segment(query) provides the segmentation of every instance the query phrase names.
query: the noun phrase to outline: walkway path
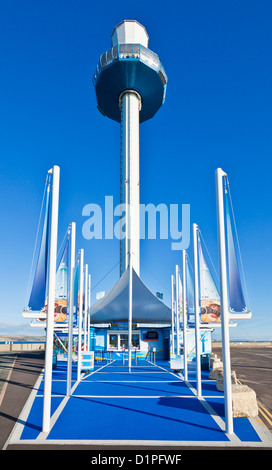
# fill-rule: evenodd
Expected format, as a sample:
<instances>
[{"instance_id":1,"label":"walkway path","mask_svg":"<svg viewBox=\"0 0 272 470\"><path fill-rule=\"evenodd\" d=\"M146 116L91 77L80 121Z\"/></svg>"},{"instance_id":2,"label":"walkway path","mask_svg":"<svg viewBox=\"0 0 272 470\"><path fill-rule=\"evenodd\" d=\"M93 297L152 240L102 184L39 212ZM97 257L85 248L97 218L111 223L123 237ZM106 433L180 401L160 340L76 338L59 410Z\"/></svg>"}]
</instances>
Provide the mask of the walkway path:
<instances>
[{"instance_id":1,"label":"walkway path","mask_svg":"<svg viewBox=\"0 0 272 470\"><path fill-rule=\"evenodd\" d=\"M169 370L169 363L161 362L156 365L143 361L132 367L131 374L121 362L116 361L105 365L97 365L94 372L85 375L80 382L76 382L76 369L73 370L73 392L70 398L65 397L66 385L66 366L64 362L58 364L57 370L53 372L51 431L47 434L41 433L43 393L43 374L39 379L7 445L8 449L17 448L41 448L45 446L85 446L96 449L103 448L152 448L175 448L195 446L223 448L227 446L236 448L249 447L272 447L272 436L262 424L254 419L234 419L234 436L227 436L224 431L224 404L223 393L216 391L215 382L208 379L208 372L202 371L202 399L197 399L194 364L190 364L189 383L185 383L181 376Z\"/></svg>"}]
</instances>

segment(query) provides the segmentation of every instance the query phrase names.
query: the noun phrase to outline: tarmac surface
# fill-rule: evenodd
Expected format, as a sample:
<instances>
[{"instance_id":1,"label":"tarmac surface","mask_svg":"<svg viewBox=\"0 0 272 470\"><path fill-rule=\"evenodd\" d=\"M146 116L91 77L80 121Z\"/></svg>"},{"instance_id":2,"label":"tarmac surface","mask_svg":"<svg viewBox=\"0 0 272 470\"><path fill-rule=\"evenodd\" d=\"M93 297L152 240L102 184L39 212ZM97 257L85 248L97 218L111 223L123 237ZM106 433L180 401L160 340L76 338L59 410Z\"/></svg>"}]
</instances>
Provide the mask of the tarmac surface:
<instances>
[{"instance_id":1,"label":"tarmac surface","mask_svg":"<svg viewBox=\"0 0 272 470\"><path fill-rule=\"evenodd\" d=\"M247 347L246 345L240 346L239 345L231 347L231 370L234 370L239 381L253 389L256 393L258 401L260 418L262 419L268 428L272 431L272 347L265 347L257 346ZM213 346L213 352L221 357L221 348L217 348Z\"/></svg>"},{"instance_id":2,"label":"tarmac surface","mask_svg":"<svg viewBox=\"0 0 272 470\"><path fill-rule=\"evenodd\" d=\"M44 366L44 351L27 351L19 352L0 352L0 380L1 384L0 391L0 449L2 449L12 430L32 389L35 384L40 373Z\"/></svg>"},{"instance_id":3,"label":"tarmac surface","mask_svg":"<svg viewBox=\"0 0 272 470\"><path fill-rule=\"evenodd\" d=\"M2 449L8 438L35 383L44 365L44 351L34 351L32 352L0 353L0 381L6 384L0 392L0 448ZM256 391L259 402L265 412L264 414L269 421L265 421L264 416L260 413L260 417L265 423L268 428L272 429L272 418L270 422L272 402L272 370L271 366L272 352L272 348L231 348L231 355L232 370L235 370L237 377L242 383L247 384ZM83 449L81 445L66 445L57 447L60 449ZM36 444L34 448L38 450L44 449L45 446ZM32 449L29 445L20 445L20 449ZM57 448L54 445L50 446L46 445L46 450ZM11 450L17 446L8 445L6 450ZM96 450L103 449L103 446L95 446ZM214 349L214 352L220 355L220 350ZM152 447L146 447L142 446L141 449L152 449ZM106 448L109 449L115 449L114 445ZM167 449L167 446L162 446L160 450ZM200 449L196 446L189 449Z\"/></svg>"}]
</instances>

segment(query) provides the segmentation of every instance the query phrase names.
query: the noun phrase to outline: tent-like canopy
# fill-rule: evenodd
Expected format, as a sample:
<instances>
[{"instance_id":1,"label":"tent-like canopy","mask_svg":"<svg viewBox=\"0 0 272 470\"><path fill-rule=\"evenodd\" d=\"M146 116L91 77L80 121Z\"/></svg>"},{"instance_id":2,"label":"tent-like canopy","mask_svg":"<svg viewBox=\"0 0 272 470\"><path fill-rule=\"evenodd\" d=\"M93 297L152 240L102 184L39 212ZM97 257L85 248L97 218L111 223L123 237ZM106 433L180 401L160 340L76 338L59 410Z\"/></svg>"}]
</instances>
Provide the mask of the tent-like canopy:
<instances>
[{"instance_id":1,"label":"tent-like canopy","mask_svg":"<svg viewBox=\"0 0 272 470\"><path fill-rule=\"evenodd\" d=\"M142 323L171 323L171 309L168 307L151 292L132 268L132 321ZM129 302L129 270L127 269L122 276L114 286L103 298L99 300L91 307L90 314L90 319L91 323L104 323L128 320Z\"/></svg>"}]
</instances>

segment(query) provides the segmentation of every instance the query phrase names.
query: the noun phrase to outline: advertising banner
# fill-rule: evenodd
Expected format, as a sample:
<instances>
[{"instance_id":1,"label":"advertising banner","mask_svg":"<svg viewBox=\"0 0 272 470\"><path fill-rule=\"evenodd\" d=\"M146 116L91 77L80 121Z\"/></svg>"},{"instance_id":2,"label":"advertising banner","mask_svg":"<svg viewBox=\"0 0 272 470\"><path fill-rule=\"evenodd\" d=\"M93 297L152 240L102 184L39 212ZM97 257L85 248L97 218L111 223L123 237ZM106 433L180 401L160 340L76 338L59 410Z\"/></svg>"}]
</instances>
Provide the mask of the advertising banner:
<instances>
[{"instance_id":1,"label":"advertising banner","mask_svg":"<svg viewBox=\"0 0 272 470\"><path fill-rule=\"evenodd\" d=\"M207 263L205 259L200 239L198 236L199 269L200 277L200 292L201 322L206 323L210 323L221 322L221 315L220 296L217 288L214 281Z\"/></svg>"}]
</instances>

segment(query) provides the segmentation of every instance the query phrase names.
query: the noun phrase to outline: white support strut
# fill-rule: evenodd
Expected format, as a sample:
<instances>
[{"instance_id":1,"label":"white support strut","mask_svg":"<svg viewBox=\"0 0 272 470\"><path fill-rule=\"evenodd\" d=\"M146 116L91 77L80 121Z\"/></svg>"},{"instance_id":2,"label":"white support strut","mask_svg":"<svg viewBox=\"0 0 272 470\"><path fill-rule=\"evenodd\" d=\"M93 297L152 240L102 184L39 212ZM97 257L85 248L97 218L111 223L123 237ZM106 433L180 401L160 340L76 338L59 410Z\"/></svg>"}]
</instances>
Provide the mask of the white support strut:
<instances>
[{"instance_id":1,"label":"white support strut","mask_svg":"<svg viewBox=\"0 0 272 470\"><path fill-rule=\"evenodd\" d=\"M174 356L175 352L175 346L174 342L175 334L174 335L175 329L175 323L174 319L175 315L174 308L174 277L175 276L171 275L171 328L172 338L171 351Z\"/></svg>"},{"instance_id":2,"label":"white support strut","mask_svg":"<svg viewBox=\"0 0 272 470\"><path fill-rule=\"evenodd\" d=\"M226 174L220 167L216 171L216 190L217 212L217 221L218 239L219 257L220 279L221 305L221 320L222 342L223 370L224 395L225 407L225 414L226 434L233 434L232 396L231 373L230 351L229 332L229 320L228 297L227 275L226 252L225 227L224 214L223 187L223 178Z\"/></svg>"},{"instance_id":3,"label":"white support strut","mask_svg":"<svg viewBox=\"0 0 272 470\"><path fill-rule=\"evenodd\" d=\"M184 380L188 382L188 376L187 355L187 315L186 288L186 251L182 249L182 270L183 276L182 274L183 284L183 295L182 299L183 303L183 344L184 364Z\"/></svg>"},{"instance_id":4,"label":"white support strut","mask_svg":"<svg viewBox=\"0 0 272 470\"><path fill-rule=\"evenodd\" d=\"M81 352L82 332L82 327L83 307L83 303L84 275L83 271L84 265L84 250L80 249L79 271L79 303L78 324L78 354L77 375L77 381L80 381L81 373L81 368L82 356Z\"/></svg>"},{"instance_id":5,"label":"white support strut","mask_svg":"<svg viewBox=\"0 0 272 470\"><path fill-rule=\"evenodd\" d=\"M51 220L50 237L49 265L48 288L47 316L46 327L46 341L45 360L44 383L43 412L42 432L50 432L51 401L52 381L52 370L53 348L54 324L55 296L56 278L57 239L58 231L58 217L59 195L59 187L60 169L58 166L54 166L52 170L53 175L52 190Z\"/></svg>"},{"instance_id":6,"label":"white support strut","mask_svg":"<svg viewBox=\"0 0 272 470\"><path fill-rule=\"evenodd\" d=\"M72 356L73 334L73 325L74 303L74 288L75 254L75 246L76 228L76 223L72 221L70 231L70 257L69 280L69 286L68 315L69 313L68 322L68 346L67 369L67 382L66 395L69 396L71 395L72 367Z\"/></svg>"},{"instance_id":7,"label":"white support strut","mask_svg":"<svg viewBox=\"0 0 272 470\"><path fill-rule=\"evenodd\" d=\"M180 308L179 303L179 269L178 265L176 265L175 272L175 280L176 278L175 285L175 289L176 305L175 303L176 311L176 354L179 355L180 353L180 347L179 328L180 321L179 308Z\"/></svg>"},{"instance_id":8,"label":"white support strut","mask_svg":"<svg viewBox=\"0 0 272 470\"><path fill-rule=\"evenodd\" d=\"M198 228L197 224L193 224L193 241L194 263L194 286L195 308L195 336L196 358L197 382L197 395L199 398L202 396L201 377L201 363L200 340L199 315L200 311L199 298L199 272L198 257L197 238L197 234Z\"/></svg>"},{"instance_id":9,"label":"white support strut","mask_svg":"<svg viewBox=\"0 0 272 470\"><path fill-rule=\"evenodd\" d=\"M122 275L128 267L130 262L130 254L132 257L132 266L136 273L140 276L140 218L139 175L139 112L141 108L141 97L135 90L126 90L119 96L119 106L121 110L121 204L125 207L126 233L126 237L121 237L120 254L120 274ZM129 220L128 222L129 212L131 219L131 229L129 234Z\"/></svg>"}]
</instances>

